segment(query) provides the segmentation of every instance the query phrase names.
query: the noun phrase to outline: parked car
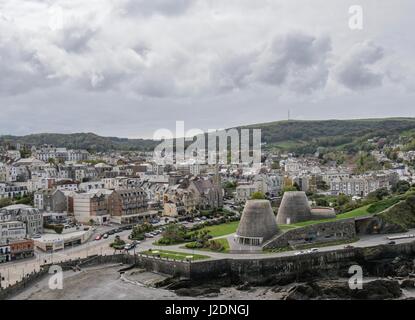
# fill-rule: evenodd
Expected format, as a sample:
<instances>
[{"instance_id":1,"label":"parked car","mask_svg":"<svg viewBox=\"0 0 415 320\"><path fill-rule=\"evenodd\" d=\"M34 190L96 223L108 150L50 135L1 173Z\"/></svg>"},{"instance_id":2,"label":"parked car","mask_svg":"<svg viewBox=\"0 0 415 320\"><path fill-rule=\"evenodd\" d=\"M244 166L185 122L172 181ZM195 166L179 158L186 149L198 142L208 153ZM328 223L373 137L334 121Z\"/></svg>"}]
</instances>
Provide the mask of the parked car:
<instances>
[{"instance_id":1,"label":"parked car","mask_svg":"<svg viewBox=\"0 0 415 320\"><path fill-rule=\"evenodd\" d=\"M394 241L389 241L388 244L390 245L394 245L397 243Z\"/></svg>"},{"instance_id":2,"label":"parked car","mask_svg":"<svg viewBox=\"0 0 415 320\"><path fill-rule=\"evenodd\" d=\"M35 234L31 237L34 239L37 239L43 237L39 234Z\"/></svg>"},{"instance_id":3,"label":"parked car","mask_svg":"<svg viewBox=\"0 0 415 320\"><path fill-rule=\"evenodd\" d=\"M145 236L147 238L155 238L153 237L155 236L150 233L145 233L144 237Z\"/></svg>"},{"instance_id":4,"label":"parked car","mask_svg":"<svg viewBox=\"0 0 415 320\"><path fill-rule=\"evenodd\" d=\"M319 250L318 248L311 248L309 251L313 253L316 252L320 251Z\"/></svg>"},{"instance_id":5,"label":"parked car","mask_svg":"<svg viewBox=\"0 0 415 320\"><path fill-rule=\"evenodd\" d=\"M347 245L343 247L346 249L351 249L355 247L351 245Z\"/></svg>"},{"instance_id":6,"label":"parked car","mask_svg":"<svg viewBox=\"0 0 415 320\"><path fill-rule=\"evenodd\" d=\"M108 239L109 237L109 233L105 233L107 234L104 234L102 238L104 239Z\"/></svg>"},{"instance_id":7,"label":"parked car","mask_svg":"<svg viewBox=\"0 0 415 320\"><path fill-rule=\"evenodd\" d=\"M296 256L305 254L305 252L303 251L298 251L300 252L295 252L294 255L296 255Z\"/></svg>"},{"instance_id":8,"label":"parked car","mask_svg":"<svg viewBox=\"0 0 415 320\"><path fill-rule=\"evenodd\" d=\"M136 247L136 243L132 242L133 243L126 244L124 248L127 252L128 251L134 249Z\"/></svg>"},{"instance_id":9,"label":"parked car","mask_svg":"<svg viewBox=\"0 0 415 320\"><path fill-rule=\"evenodd\" d=\"M97 235L95 238L95 241L98 241L102 239L101 235Z\"/></svg>"}]
</instances>

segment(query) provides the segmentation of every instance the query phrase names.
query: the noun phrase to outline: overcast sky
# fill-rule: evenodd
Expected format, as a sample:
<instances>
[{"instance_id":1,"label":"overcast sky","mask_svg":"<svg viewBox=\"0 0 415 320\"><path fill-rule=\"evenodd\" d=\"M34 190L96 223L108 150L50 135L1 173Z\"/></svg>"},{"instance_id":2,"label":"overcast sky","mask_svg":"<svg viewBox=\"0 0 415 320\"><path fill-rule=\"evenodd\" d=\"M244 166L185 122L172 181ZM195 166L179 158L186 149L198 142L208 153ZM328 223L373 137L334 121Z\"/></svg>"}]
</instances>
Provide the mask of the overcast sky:
<instances>
[{"instance_id":1,"label":"overcast sky","mask_svg":"<svg viewBox=\"0 0 415 320\"><path fill-rule=\"evenodd\" d=\"M174 128L176 119L185 121L185 128L216 129L239 125L286 119L289 108L293 119L334 119L397 116L415 116L415 18L415 0L312 0L70 0L0 0L0 134L23 134L45 132L94 132L101 135L128 137L151 137L156 129ZM361 3L363 10L363 30L349 29L350 6Z\"/></svg>"}]
</instances>

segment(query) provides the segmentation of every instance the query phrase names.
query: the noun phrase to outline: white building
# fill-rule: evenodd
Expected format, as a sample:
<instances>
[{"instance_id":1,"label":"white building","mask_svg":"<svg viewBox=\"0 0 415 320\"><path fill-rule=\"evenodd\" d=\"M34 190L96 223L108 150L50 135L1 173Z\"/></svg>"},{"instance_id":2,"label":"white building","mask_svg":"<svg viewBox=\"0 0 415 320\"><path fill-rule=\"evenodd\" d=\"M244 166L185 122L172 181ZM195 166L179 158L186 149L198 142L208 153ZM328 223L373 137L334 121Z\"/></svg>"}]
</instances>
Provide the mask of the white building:
<instances>
[{"instance_id":1,"label":"white building","mask_svg":"<svg viewBox=\"0 0 415 320\"><path fill-rule=\"evenodd\" d=\"M24 222L18 221L7 221L3 222L0 222L0 243L4 243L8 240L22 239L26 237L26 227Z\"/></svg>"},{"instance_id":2,"label":"white building","mask_svg":"<svg viewBox=\"0 0 415 320\"><path fill-rule=\"evenodd\" d=\"M80 183L78 189L81 191L88 192L92 190L105 189L105 183L102 181L93 181L89 182L86 182Z\"/></svg>"}]
</instances>

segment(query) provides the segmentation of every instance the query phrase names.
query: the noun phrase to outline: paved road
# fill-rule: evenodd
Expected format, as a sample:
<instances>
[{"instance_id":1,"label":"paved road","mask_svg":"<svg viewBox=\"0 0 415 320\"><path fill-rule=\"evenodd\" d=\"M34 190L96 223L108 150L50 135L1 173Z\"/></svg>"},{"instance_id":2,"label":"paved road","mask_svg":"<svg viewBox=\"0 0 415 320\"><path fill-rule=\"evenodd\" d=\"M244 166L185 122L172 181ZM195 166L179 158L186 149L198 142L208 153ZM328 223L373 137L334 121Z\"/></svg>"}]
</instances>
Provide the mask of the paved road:
<instances>
[{"instance_id":1,"label":"paved road","mask_svg":"<svg viewBox=\"0 0 415 320\"><path fill-rule=\"evenodd\" d=\"M116 235L112 235L107 239L103 239L99 241L92 240L85 244L53 253L47 253L36 251L34 258L3 264L0 265L0 275L5 279L1 282L2 288L21 280L23 276L29 274L34 271L39 271L42 264L57 263L72 259L83 258L94 255L107 255L114 254L114 250L108 246L114 239ZM139 252L151 249L157 249L168 250L186 253L189 255L196 254L206 255L213 259L233 258L238 259L242 259L265 258L290 256L294 255L296 251L289 251L277 253L264 253L256 251L249 253L236 254L209 252L198 250L184 249L183 244L171 246L157 246L153 243L161 237L159 236L152 239L148 239L140 244L135 251ZM368 247L388 243L387 235L370 235L366 236L362 236L360 240L352 244L355 247ZM344 249L344 245L334 245L325 247L319 248L320 252ZM127 240L131 231L128 230L118 234L123 240ZM414 239L408 238L394 241L397 243L405 243L414 241ZM228 241L233 241L233 235L228 235ZM415 228L407 232L410 233L415 233ZM102 232L98 229L97 232ZM131 251L130 254L135 254Z\"/></svg>"},{"instance_id":2,"label":"paved road","mask_svg":"<svg viewBox=\"0 0 415 320\"><path fill-rule=\"evenodd\" d=\"M151 243L155 240L143 242L139 247L140 251L142 249L146 250L155 248L160 249L181 252L192 254L200 254L210 256L211 258L220 259L227 258L246 259L261 258L278 257L291 256L295 254L297 250L274 253L264 253L256 248L250 253L233 253L231 254L227 253L205 252L207 251L197 250L185 249L183 244L170 246L160 246L156 247ZM367 235L362 237L357 242L350 244L356 247L368 247L388 243L387 236L389 235ZM344 244L340 245L336 245L318 248L320 252L323 252L335 250L344 249ZM395 240L396 243L405 243L415 241L414 237L406 239ZM227 236L229 242L233 241L234 234ZM411 234L415 234L415 229L411 229L406 233Z\"/></svg>"}]
</instances>

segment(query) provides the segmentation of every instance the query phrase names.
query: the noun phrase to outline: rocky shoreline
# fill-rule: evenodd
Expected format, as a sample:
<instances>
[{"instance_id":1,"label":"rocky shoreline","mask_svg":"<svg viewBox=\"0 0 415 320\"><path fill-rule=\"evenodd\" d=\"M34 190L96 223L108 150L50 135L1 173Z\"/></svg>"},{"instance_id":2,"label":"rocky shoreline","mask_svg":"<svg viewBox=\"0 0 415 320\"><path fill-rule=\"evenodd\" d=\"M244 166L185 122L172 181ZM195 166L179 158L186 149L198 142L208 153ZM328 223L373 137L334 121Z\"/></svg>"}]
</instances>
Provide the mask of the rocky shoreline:
<instances>
[{"instance_id":1,"label":"rocky shoreline","mask_svg":"<svg viewBox=\"0 0 415 320\"><path fill-rule=\"evenodd\" d=\"M208 299L215 298L219 299L236 298L242 299L251 297L267 299L290 300L319 300L323 299L338 300L373 300L396 299L415 299L415 265L413 256L399 256L394 258L389 258L365 262L362 266L363 272L363 280L362 289L350 289L348 282L350 276L347 269L334 270L330 273L316 272L304 272L295 276L282 278L277 277L268 279L260 283L232 283L230 279L225 278L207 282L197 282L172 278L165 280L161 287L172 291L180 297L197 297L201 299Z\"/></svg>"}]
</instances>

